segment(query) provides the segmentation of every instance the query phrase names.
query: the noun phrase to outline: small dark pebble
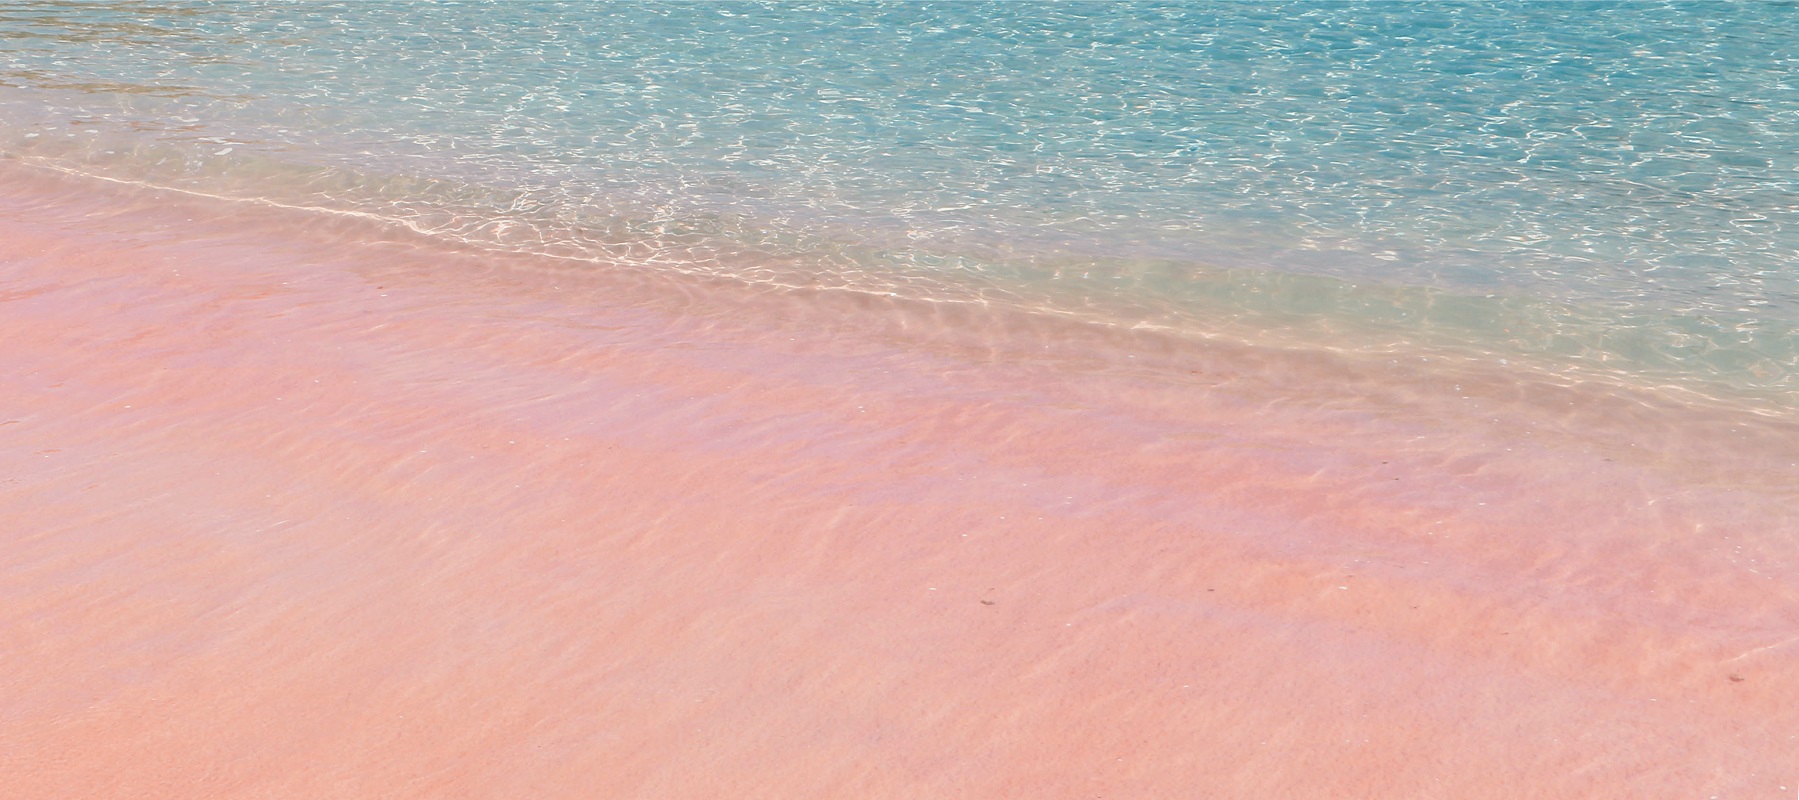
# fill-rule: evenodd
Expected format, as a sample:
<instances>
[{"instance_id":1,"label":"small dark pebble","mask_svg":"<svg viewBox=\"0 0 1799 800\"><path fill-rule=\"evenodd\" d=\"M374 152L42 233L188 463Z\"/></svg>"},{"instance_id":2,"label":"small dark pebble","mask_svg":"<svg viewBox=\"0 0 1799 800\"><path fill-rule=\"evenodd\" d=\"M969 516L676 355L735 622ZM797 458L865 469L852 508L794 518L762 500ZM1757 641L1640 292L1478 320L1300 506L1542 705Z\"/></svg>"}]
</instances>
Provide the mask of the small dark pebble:
<instances>
[{"instance_id":1,"label":"small dark pebble","mask_svg":"<svg viewBox=\"0 0 1799 800\"><path fill-rule=\"evenodd\" d=\"M995 605L995 601L989 600L981 600L980 602L984 605Z\"/></svg>"},{"instance_id":2,"label":"small dark pebble","mask_svg":"<svg viewBox=\"0 0 1799 800\"><path fill-rule=\"evenodd\" d=\"M1737 674L1730 674L1728 677L1731 682L1741 682L1746 679Z\"/></svg>"}]
</instances>

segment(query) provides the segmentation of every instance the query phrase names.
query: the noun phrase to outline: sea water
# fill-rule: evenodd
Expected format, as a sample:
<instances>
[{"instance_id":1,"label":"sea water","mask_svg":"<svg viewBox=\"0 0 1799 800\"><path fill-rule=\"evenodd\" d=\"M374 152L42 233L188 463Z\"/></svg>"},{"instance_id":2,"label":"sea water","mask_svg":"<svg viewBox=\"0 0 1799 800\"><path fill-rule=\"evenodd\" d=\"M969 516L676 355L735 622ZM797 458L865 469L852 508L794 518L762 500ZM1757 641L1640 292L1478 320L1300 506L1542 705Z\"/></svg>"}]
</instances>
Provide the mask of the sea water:
<instances>
[{"instance_id":1,"label":"sea water","mask_svg":"<svg viewBox=\"0 0 1799 800\"><path fill-rule=\"evenodd\" d=\"M0 3L0 700L0 784L8 797L1175 797L1609 797L1793 797L1799 730L1799 294L1795 294L1796 8L1773 4L14 2Z\"/></svg>"},{"instance_id":2,"label":"sea water","mask_svg":"<svg viewBox=\"0 0 1799 800\"><path fill-rule=\"evenodd\" d=\"M73 172L328 215L355 214L467 247L531 254L586 268L670 270L791 288L821 288L1022 310L1105 325L1347 351L1456 354L1539 375L1665 387L1782 414L1799 394L1799 6L1776 3L783 3L13 2L0 10L0 151L16 159Z\"/></svg>"}]
</instances>

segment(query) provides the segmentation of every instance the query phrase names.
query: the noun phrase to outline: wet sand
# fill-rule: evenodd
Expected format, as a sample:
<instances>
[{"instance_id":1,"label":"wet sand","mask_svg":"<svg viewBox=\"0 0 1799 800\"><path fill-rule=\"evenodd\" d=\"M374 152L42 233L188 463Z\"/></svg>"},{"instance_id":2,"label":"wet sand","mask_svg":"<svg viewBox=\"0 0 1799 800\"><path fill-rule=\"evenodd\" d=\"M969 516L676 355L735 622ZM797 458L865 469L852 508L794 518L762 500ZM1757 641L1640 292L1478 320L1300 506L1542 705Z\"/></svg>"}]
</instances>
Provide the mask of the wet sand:
<instances>
[{"instance_id":1,"label":"wet sand","mask_svg":"<svg viewBox=\"0 0 1799 800\"><path fill-rule=\"evenodd\" d=\"M741 287L453 253L361 224L120 189L0 165L0 784L14 797L643 797L1792 797L1799 788L1799 554L1792 473L1799 441L1788 422L1579 385L1519 387L1502 372L1096 330L1002 311Z\"/></svg>"}]
</instances>

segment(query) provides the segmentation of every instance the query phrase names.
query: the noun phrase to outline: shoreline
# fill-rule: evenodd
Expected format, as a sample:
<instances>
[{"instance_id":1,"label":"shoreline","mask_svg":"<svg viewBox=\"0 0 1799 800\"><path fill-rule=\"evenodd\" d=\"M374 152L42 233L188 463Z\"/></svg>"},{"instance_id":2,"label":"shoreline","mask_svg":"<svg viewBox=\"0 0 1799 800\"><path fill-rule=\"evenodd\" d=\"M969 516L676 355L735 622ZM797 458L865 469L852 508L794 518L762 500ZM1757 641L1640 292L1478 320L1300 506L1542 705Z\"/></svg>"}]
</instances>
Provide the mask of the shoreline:
<instances>
[{"instance_id":1,"label":"shoreline","mask_svg":"<svg viewBox=\"0 0 1799 800\"><path fill-rule=\"evenodd\" d=\"M969 335L965 315L876 312L865 318L767 293L707 294L705 281L529 271L503 259L299 235L229 207L51 181L0 198L0 400L1 587L3 781L23 792L96 796L959 796L1164 795L1197 789L1233 796L1756 793L1791 785L1799 667L1790 488L1776 466L1799 451L1789 423L1718 416L1638 449L1632 431L1663 432L1664 410L1566 387L1506 407L1503 383L1471 388L1498 422L1386 374L1356 374L1337 359L1107 333L1082 338L1013 321Z\"/></svg>"}]
</instances>

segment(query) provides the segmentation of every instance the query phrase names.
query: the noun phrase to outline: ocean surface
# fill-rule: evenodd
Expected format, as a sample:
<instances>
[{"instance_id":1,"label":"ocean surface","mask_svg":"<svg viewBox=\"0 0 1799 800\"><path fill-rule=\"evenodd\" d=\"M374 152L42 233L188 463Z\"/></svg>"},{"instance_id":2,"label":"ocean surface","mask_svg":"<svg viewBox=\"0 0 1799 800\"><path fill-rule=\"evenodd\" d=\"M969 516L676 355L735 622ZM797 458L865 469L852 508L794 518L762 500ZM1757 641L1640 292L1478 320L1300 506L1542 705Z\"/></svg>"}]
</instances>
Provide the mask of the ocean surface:
<instances>
[{"instance_id":1,"label":"ocean surface","mask_svg":"<svg viewBox=\"0 0 1799 800\"><path fill-rule=\"evenodd\" d=\"M1619 381L1782 413L1799 400L1799 6L1789 3L766 3L26 2L0 6L0 153L56 169L323 214L351 214L399 225L460 246L535 254L584 267L682 271L789 288L820 288L1019 309L1121 327L1363 353L1437 353L1496 363L1555 381Z\"/></svg>"},{"instance_id":2,"label":"ocean surface","mask_svg":"<svg viewBox=\"0 0 1799 800\"><path fill-rule=\"evenodd\" d=\"M1203 3L0 2L0 786L7 797L186 798L1405 797L1793 797L1799 740L1799 5L1771 3Z\"/></svg>"}]
</instances>

